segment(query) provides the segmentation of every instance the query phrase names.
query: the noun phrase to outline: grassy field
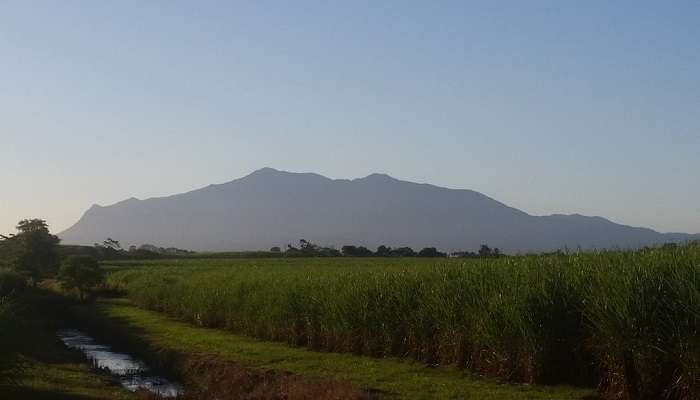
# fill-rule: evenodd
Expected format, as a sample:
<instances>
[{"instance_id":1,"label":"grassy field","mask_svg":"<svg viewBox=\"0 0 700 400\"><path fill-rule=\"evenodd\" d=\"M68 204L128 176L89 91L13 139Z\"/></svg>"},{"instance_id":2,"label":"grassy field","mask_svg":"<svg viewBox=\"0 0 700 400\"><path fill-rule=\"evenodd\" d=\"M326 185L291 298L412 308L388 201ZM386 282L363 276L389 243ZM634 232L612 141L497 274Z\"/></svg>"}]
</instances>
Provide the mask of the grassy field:
<instances>
[{"instance_id":1,"label":"grassy field","mask_svg":"<svg viewBox=\"0 0 700 400\"><path fill-rule=\"evenodd\" d=\"M106 301L93 306L83 306L77 312L82 320L89 321L107 331L108 335L116 333L123 338L134 334L137 340L146 344L151 354L164 354L177 353L166 357L178 360L190 358L184 363L191 365L179 371L185 380L191 380L193 389L202 381L207 381L206 376L226 368L202 368L200 360L236 363L250 368L291 373L295 376L346 382L371 391L375 397L390 399L437 399L550 400L595 399L595 390L565 386L505 385L482 379L476 379L464 371L453 367L430 367L425 364L392 358L381 359L336 353L324 353L273 342L260 341L221 330L196 327L170 318L160 313L144 310L123 301ZM336 393L330 397L300 396L296 398L350 398ZM198 370L192 377L189 370ZM234 386L225 389L229 391L235 390Z\"/></svg>"},{"instance_id":2,"label":"grassy field","mask_svg":"<svg viewBox=\"0 0 700 400\"><path fill-rule=\"evenodd\" d=\"M183 260L112 264L109 286L126 292L135 305L162 312L200 326L225 329L252 337L283 342L312 349L381 357L410 357L430 365L451 365L485 376L516 382L599 386L605 394L618 398L660 398L697 399L700 394L700 249L699 245L628 252L621 251L488 260L352 259Z\"/></svg>"}]
</instances>

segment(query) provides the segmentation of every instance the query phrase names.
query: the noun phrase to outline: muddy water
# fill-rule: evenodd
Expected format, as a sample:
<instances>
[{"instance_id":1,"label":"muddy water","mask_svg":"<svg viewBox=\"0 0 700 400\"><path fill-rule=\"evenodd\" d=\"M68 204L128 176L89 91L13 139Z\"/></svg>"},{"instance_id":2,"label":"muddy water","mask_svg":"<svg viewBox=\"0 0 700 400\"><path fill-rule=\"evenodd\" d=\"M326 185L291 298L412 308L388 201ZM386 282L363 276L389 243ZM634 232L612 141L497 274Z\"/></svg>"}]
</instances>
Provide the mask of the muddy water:
<instances>
[{"instance_id":1,"label":"muddy water","mask_svg":"<svg viewBox=\"0 0 700 400\"><path fill-rule=\"evenodd\" d=\"M81 350L85 355L97 368L108 371L119 379L122 385L132 391L147 390L162 397L174 398L183 393L183 389L181 385L151 372L146 364L126 354L112 351L110 347L96 343L93 338L77 330L62 330L57 332L57 335L67 347Z\"/></svg>"}]
</instances>

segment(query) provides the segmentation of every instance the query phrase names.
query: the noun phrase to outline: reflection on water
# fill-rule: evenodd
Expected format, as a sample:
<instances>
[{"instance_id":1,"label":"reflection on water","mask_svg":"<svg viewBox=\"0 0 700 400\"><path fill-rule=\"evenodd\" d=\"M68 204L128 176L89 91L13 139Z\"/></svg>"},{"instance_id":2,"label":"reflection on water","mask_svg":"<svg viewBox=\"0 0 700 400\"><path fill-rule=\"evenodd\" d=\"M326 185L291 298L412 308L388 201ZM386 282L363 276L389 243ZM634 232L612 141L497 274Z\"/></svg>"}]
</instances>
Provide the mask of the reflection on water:
<instances>
[{"instance_id":1,"label":"reflection on water","mask_svg":"<svg viewBox=\"0 0 700 400\"><path fill-rule=\"evenodd\" d=\"M114 352L107 346L98 344L89 336L77 330L62 330L57 332L57 335L67 347L81 350L93 363L97 368L106 370L118 377L122 385L132 391L144 389L163 397L176 397L183 393L182 386L161 376L150 374L147 365L127 354Z\"/></svg>"}]
</instances>

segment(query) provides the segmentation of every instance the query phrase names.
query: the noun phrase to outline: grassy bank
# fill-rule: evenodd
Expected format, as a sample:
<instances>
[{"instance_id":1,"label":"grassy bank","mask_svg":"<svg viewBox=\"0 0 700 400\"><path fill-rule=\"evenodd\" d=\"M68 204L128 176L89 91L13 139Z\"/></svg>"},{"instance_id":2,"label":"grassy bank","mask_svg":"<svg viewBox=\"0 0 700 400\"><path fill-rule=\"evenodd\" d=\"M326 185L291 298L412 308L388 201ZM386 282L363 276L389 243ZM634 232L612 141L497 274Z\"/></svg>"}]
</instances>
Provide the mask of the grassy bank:
<instances>
[{"instance_id":1,"label":"grassy bank","mask_svg":"<svg viewBox=\"0 0 700 400\"><path fill-rule=\"evenodd\" d=\"M697 399L700 394L700 246L694 245L671 248L531 257L519 257L494 260L335 259L269 260L184 260L118 265L110 278L110 286L127 291L129 298L142 307L167 313L200 326L226 329L254 337L322 350L382 357L411 357L427 364L454 365L472 372L509 381L552 384L563 383L597 386L610 397L636 399Z\"/></svg>"},{"instance_id":2,"label":"grassy bank","mask_svg":"<svg viewBox=\"0 0 700 400\"><path fill-rule=\"evenodd\" d=\"M122 400L141 398L121 387L118 383L106 376L95 372L79 352L69 350L56 338L55 331L60 324L61 308L65 305L61 298L31 290L26 290L21 293L14 293L12 297L6 296L0 303L0 398L7 400L43 399Z\"/></svg>"},{"instance_id":3,"label":"grassy bank","mask_svg":"<svg viewBox=\"0 0 700 400\"><path fill-rule=\"evenodd\" d=\"M99 400L125 400L142 398L118 385L110 379L98 374L76 354L69 354L57 347L41 344L38 351L19 357L15 366L16 370L8 375L12 380L12 384L0 384L0 391L3 400L44 400L86 400L90 399Z\"/></svg>"},{"instance_id":4,"label":"grassy bank","mask_svg":"<svg viewBox=\"0 0 700 400\"><path fill-rule=\"evenodd\" d=\"M340 387L341 393L353 393L349 385L364 388L378 398L427 399L581 399L592 398L593 391L569 387L543 387L527 385L504 385L473 378L467 373L454 367L432 368L420 363L403 361L395 359L380 359L342 354L317 352L273 342L264 342L220 330L200 328L168 318L162 314L141 309L119 300L82 308L79 312L84 321L89 321L112 333L117 332L122 337L132 335L138 341L147 345L149 353L165 357L171 366L177 365L184 366L187 370L180 370L184 380L190 379L195 386L211 382L211 374L216 374L225 369L224 365L251 368L245 373L250 377L252 371L263 371L262 375L270 376L272 370L311 380L299 384L302 388L310 383L322 388L329 385L326 396L307 396L301 395L295 398L352 398L333 391ZM236 384L228 380L222 383L224 391L236 391ZM203 363L208 368L200 368Z\"/></svg>"}]
</instances>

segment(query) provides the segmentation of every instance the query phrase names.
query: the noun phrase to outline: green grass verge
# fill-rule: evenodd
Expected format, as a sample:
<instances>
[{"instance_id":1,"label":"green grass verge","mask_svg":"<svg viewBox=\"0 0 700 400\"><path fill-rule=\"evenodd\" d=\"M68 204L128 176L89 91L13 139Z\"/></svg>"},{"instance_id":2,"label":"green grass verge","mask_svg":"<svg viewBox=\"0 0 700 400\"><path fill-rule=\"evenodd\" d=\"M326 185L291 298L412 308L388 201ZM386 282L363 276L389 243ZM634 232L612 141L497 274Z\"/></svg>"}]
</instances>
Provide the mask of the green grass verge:
<instances>
[{"instance_id":1,"label":"green grass verge","mask_svg":"<svg viewBox=\"0 0 700 400\"><path fill-rule=\"evenodd\" d=\"M70 399L121 400L138 399L137 395L128 391L107 378L94 372L89 365L72 355L62 355L61 348L49 349L54 360L49 361L37 357L29 356L20 357L15 369L10 375L14 385L0 386L0 396L3 400L22 399L48 399Z\"/></svg>"},{"instance_id":2,"label":"green grass verge","mask_svg":"<svg viewBox=\"0 0 700 400\"><path fill-rule=\"evenodd\" d=\"M5 400L47 399L108 400L125 400L141 398L119 385L116 381L95 371L79 352L66 348L55 335L56 329L61 323L60 305L58 305L56 296L46 296L36 293L26 293L17 297L13 307L12 332L5 330L1 336L4 344L0 350L0 356L4 362L0 371L0 399Z\"/></svg>"},{"instance_id":3,"label":"green grass verge","mask_svg":"<svg viewBox=\"0 0 700 400\"><path fill-rule=\"evenodd\" d=\"M505 385L477 379L458 369L446 367L432 368L420 363L388 358L380 359L342 354L315 352L301 348L289 347L280 343L260 341L216 329L198 328L158 313L141 309L122 301L110 301L91 306L98 317L108 317L108 323L119 324L120 328L139 333L139 339L154 348L199 356L214 357L252 367L288 372L310 377L330 377L347 381L376 392L383 398L428 399L497 399L501 400L540 399L596 399L594 390L562 386Z\"/></svg>"}]
</instances>

